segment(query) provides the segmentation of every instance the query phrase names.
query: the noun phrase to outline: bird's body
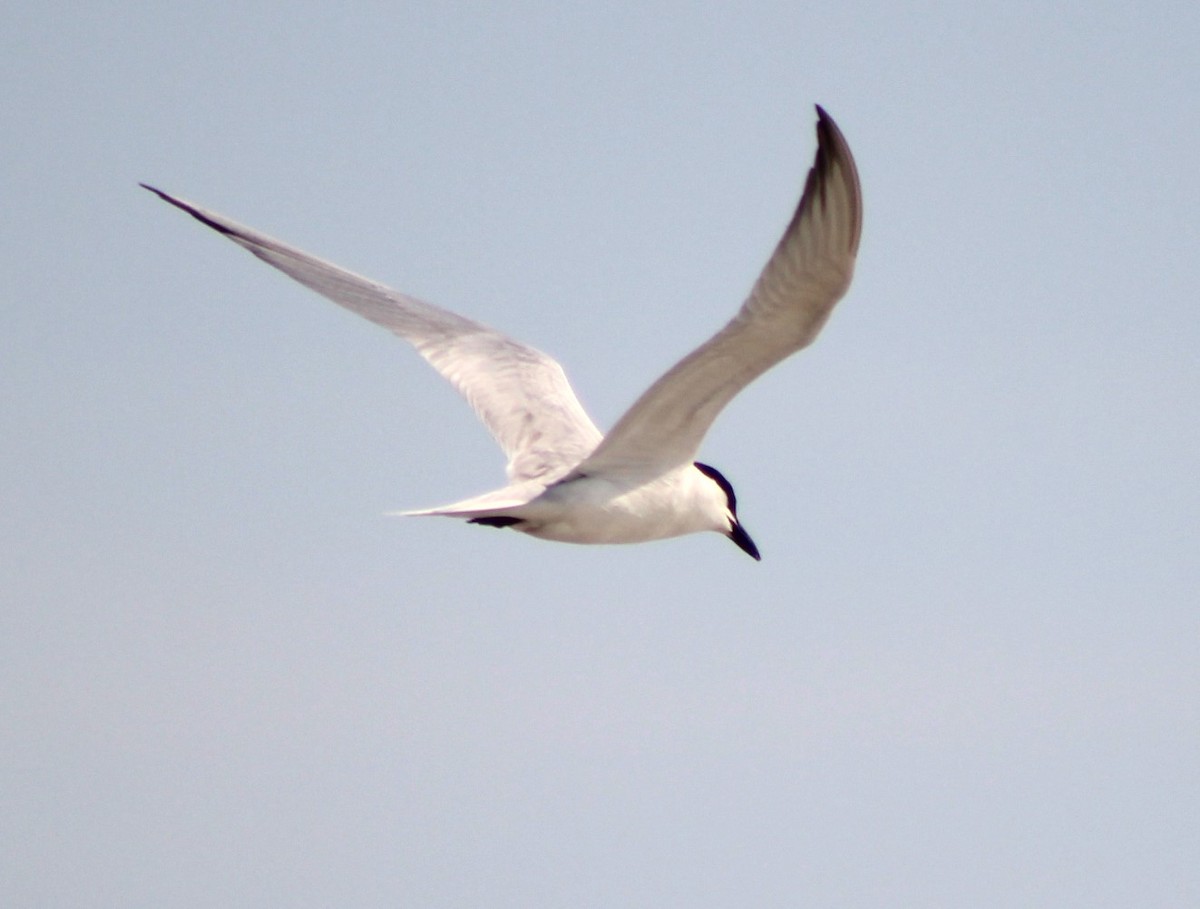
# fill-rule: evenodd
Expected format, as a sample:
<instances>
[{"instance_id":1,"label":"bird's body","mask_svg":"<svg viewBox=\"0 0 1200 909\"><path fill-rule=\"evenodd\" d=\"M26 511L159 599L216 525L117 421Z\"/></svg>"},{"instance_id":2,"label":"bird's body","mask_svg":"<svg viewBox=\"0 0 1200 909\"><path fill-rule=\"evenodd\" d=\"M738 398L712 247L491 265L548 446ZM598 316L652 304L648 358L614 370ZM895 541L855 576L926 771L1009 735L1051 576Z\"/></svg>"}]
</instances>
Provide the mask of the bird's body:
<instances>
[{"instance_id":1,"label":"bird's body","mask_svg":"<svg viewBox=\"0 0 1200 909\"><path fill-rule=\"evenodd\" d=\"M149 186L150 190L316 292L404 338L466 397L508 457L508 485L492 492L445 506L403 514L452 516L488 526L508 527L542 539L575 543L634 543L711 530L724 534L757 560L759 552L738 521L734 491L718 470L694 460L703 437L720 411L743 387L784 358L812 342L850 283L861 230L861 197L851 151L831 118L818 106L818 151L796 213L742 308L720 332L673 367L641 396L607 436L602 436L579 404L560 366L552 358L479 323L398 292Z\"/></svg>"},{"instance_id":2,"label":"bird's body","mask_svg":"<svg viewBox=\"0 0 1200 909\"><path fill-rule=\"evenodd\" d=\"M485 510L474 508L464 515L478 523L496 523L483 518L516 518L517 522L505 525L542 539L574 543L633 543L673 537L708 530L726 530L728 505L724 492L691 464L650 478L609 476L569 476L541 489L530 489L534 496L526 504ZM431 514L460 514L455 505L423 512Z\"/></svg>"}]
</instances>

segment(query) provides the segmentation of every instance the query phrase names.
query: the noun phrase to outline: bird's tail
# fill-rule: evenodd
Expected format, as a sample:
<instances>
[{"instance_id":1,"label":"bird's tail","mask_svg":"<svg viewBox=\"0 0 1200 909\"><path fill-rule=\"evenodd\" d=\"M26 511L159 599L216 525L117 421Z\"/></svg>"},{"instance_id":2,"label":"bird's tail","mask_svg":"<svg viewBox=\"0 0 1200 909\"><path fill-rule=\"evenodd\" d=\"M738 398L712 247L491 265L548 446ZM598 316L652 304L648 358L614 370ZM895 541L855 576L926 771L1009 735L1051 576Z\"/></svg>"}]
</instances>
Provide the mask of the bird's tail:
<instances>
[{"instance_id":1,"label":"bird's tail","mask_svg":"<svg viewBox=\"0 0 1200 909\"><path fill-rule=\"evenodd\" d=\"M389 515L402 516L447 516L465 518L485 517L503 514L513 515L513 510L526 505L544 490L544 484L528 482L507 487L457 502L431 508L388 512Z\"/></svg>"}]
</instances>

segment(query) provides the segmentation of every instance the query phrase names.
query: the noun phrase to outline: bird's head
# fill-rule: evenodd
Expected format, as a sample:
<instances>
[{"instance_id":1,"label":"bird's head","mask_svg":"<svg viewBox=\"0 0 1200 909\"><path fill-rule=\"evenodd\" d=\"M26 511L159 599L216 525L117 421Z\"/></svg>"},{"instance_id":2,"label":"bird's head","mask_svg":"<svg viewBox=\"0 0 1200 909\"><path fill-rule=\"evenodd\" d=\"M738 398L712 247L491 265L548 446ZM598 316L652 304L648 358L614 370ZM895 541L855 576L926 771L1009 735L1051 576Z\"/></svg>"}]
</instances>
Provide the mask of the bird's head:
<instances>
[{"instance_id":1,"label":"bird's head","mask_svg":"<svg viewBox=\"0 0 1200 909\"><path fill-rule=\"evenodd\" d=\"M732 486L722 473L712 466L694 461L695 468L716 486L724 500L724 525L719 529L741 549L756 560L762 560L758 548L738 520L736 495Z\"/></svg>"}]
</instances>

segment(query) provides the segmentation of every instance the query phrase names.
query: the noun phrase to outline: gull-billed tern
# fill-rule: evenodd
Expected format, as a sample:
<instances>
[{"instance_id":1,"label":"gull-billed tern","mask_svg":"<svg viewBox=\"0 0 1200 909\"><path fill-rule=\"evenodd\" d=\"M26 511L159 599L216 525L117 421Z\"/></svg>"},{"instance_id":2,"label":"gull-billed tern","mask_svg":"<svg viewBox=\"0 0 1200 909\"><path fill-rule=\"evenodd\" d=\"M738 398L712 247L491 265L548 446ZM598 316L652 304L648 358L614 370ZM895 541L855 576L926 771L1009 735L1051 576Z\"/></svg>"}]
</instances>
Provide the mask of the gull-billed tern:
<instances>
[{"instance_id":1,"label":"gull-billed tern","mask_svg":"<svg viewBox=\"0 0 1200 909\"><path fill-rule=\"evenodd\" d=\"M795 214L743 306L725 327L665 373L626 412L607 435L602 435L581 407L560 365L547 355L476 322L391 289L147 185L143 186L309 288L405 339L468 400L508 458L508 484L499 490L443 506L403 514L452 516L492 527L508 527L542 539L584 544L634 543L705 531L721 532L757 561L760 551L738 521L735 492L719 470L695 460L702 439L723 407L748 384L783 359L811 343L850 284L861 233L862 205L856 166L842 133L825 111L817 105L817 151Z\"/></svg>"}]
</instances>

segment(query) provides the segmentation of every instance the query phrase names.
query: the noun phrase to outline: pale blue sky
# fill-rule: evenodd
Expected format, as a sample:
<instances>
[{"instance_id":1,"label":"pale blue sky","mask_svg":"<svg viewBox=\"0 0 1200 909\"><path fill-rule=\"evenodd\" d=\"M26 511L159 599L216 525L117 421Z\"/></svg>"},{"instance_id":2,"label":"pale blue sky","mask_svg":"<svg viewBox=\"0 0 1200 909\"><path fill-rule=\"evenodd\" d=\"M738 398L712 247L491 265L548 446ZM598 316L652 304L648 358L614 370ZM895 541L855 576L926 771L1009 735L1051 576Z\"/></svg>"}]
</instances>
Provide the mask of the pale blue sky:
<instances>
[{"instance_id":1,"label":"pale blue sky","mask_svg":"<svg viewBox=\"0 0 1200 909\"><path fill-rule=\"evenodd\" d=\"M1048 5L1023 3L603 4L262 5L15 6L1 21L0 318L0 902L10 906L817 907L1175 907L1200 903L1200 637L1199 599L1200 301L1200 9L1193 3ZM867 212L857 280L818 343L753 386L723 414L702 453L733 480L761 565L714 534L636 547L573 548L450 521L383 518L383 511L445 502L497 485L504 462L468 409L404 344L314 296L135 186L147 180L356 270L496 326L559 357L598 424L608 426L652 379L726 320L740 302L790 216L813 151L813 102L837 118L859 160Z\"/></svg>"}]
</instances>

